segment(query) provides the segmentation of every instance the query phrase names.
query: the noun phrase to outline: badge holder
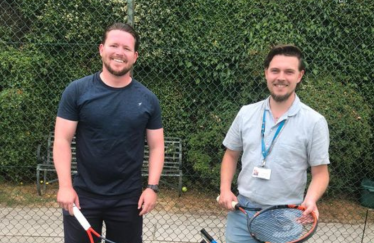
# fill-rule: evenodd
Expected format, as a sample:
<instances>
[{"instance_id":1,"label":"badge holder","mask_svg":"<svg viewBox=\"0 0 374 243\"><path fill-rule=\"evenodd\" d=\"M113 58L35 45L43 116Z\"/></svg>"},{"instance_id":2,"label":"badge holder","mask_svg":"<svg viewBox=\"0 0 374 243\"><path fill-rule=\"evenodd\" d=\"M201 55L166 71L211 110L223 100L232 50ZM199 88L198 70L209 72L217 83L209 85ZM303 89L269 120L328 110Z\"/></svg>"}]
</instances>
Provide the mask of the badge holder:
<instances>
[{"instance_id":1,"label":"badge holder","mask_svg":"<svg viewBox=\"0 0 374 243\"><path fill-rule=\"evenodd\" d=\"M263 179L269 180L271 176L271 169L265 167L265 160L263 160L262 164L263 165L254 167L252 174L252 177Z\"/></svg>"}]
</instances>

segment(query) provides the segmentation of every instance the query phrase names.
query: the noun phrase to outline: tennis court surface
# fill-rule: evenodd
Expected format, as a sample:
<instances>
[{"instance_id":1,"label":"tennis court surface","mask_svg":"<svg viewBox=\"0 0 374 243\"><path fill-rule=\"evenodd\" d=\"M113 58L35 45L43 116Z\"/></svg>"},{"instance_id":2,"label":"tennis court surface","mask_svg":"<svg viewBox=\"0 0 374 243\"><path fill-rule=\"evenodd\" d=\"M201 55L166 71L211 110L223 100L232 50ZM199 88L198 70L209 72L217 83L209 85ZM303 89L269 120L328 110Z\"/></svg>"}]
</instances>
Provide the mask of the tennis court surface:
<instances>
[{"instance_id":1,"label":"tennis court surface","mask_svg":"<svg viewBox=\"0 0 374 243\"><path fill-rule=\"evenodd\" d=\"M154 211L144 217L144 243L196 242L200 242L202 238L199 231L204 228L219 242L224 242L225 215L181 214L179 214L162 211ZM0 227L2 230L0 233L0 242L29 243L31 242L40 243L63 242L63 233L61 212L59 208L48 208L44 207L38 208L18 208L2 207L0 210ZM370 210L365 224L320 223L316 233L308 242L321 243L337 242L348 243L370 243L374 242L374 211Z\"/></svg>"}]
</instances>

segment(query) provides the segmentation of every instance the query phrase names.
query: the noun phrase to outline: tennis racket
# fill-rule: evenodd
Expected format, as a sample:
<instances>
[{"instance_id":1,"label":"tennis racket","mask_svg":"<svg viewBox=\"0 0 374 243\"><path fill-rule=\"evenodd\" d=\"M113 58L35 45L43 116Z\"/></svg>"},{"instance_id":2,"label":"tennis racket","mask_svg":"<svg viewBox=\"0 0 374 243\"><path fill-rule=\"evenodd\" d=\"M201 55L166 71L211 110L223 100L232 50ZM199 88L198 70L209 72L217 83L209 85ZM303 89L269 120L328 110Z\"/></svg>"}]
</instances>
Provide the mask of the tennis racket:
<instances>
[{"instance_id":1,"label":"tennis racket","mask_svg":"<svg viewBox=\"0 0 374 243\"><path fill-rule=\"evenodd\" d=\"M207 239L209 243L218 243L218 242L214 240L212 236L204 229L203 229L200 231L203 236ZM201 242L200 243L204 242L205 243L207 242L204 240Z\"/></svg>"},{"instance_id":2,"label":"tennis racket","mask_svg":"<svg viewBox=\"0 0 374 243\"><path fill-rule=\"evenodd\" d=\"M249 210L259 211L250 219L245 207L243 207L236 202L232 202L234 208L240 211L246 215L248 230L252 237L261 242L272 243L295 243L304 242L312 236L317 229L318 221L316 214L313 212L307 215L302 215L306 208L298 205L283 205L271 206L260 211L254 209L256 208L249 208Z\"/></svg>"},{"instance_id":3,"label":"tennis racket","mask_svg":"<svg viewBox=\"0 0 374 243\"><path fill-rule=\"evenodd\" d=\"M74 215L83 228L85 229L87 233L91 243L94 243L93 236L94 235L99 238L105 241L105 242L114 243L116 243L112 241L107 239L95 231L91 226L87 220L81 212L76 206L77 205L73 204L73 211Z\"/></svg>"}]
</instances>

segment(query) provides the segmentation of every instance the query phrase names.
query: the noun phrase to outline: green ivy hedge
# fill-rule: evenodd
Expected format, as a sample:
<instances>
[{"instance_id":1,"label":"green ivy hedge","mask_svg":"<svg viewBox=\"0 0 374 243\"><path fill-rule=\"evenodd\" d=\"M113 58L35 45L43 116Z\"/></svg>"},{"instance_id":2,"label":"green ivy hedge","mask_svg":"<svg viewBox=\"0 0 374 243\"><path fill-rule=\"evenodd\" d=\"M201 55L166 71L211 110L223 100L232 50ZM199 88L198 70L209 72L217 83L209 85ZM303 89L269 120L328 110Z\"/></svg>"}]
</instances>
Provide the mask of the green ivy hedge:
<instances>
[{"instance_id":1,"label":"green ivy hedge","mask_svg":"<svg viewBox=\"0 0 374 243\"><path fill-rule=\"evenodd\" d=\"M331 181L328 193L332 194L343 191L349 193L356 190L364 176L374 178L374 166L372 162L372 152L370 149L373 136L372 128L369 121L373 114L372 107L366 104L362 96L349 87L333 80L330 76L305 81L297 92L302 101L325 116L329 124L330 136L330 155L331 165L329 166L331 173ZM200 120L197 124L198 132L193 134L190 138L189 143L191 147L188 151L189 158L194 161L193 165L193 169L201 174L203 179L210 176L212 185L219 185L220 169L220 164L224 151L221 146L223 140L229 126L237 113L239 109L233 109L236 105L229 102L222 102L222 106L207 114L205 120Z\"/></svg>"},{"instance_id":2,"label":"green ivy hedge","mask_svg":"<svg viewBox=\"0 0 374 243\"><path fill-rule=\"evenodd\" d=\"M323 81L334 83L329 89L344 89L353 96L358 107L350 107L356 111L362 111L361 120L355 123L350 116L339 117L344 126L331 129L333 169L339 174L346 167L350 171L356 167L347 161L367 161L373 148L366 135L354 135L353 128L369 132L373 119L363 111L366 103L374 103L373 66L374 58L373 40L374 4L371 0L353 2L300 0L295 2L284 0L275 1L247 0L230 1L224 0L136 0L135 25L141 37L140 56L134 71L135 77L152 89L160 99L163 111L165 130L167 134L182 137L185 142L184 168L186 175L217 176L222 153L220 146L225 133L240 106L259 100L267 96L266 86L263 80L263 60L271 45L282 43L294 43L304 50L308 66L306 80L313 80L327 73L335 78ZM0 83L1 128L0 135L0 165L35 165L35 150L37 144L43 142L43 136L53 128L58 102L65 86L73 80L99 70L101 65L97 47L104 27L116 21L127 21L127 4L121 0L32 1L22 0L10 5L13 9L0 12L7 25L0 27L0 74L4 81ZM313 103L318 97L311 91L302 96L306 102L309 98L311 106L323 113L325 108ZM336 187L347 186L336 177L332 180ZM339 100L326 95L325 103ZM340 168L335 168L336 161L345 161ZM354 144L355 152L345 143ZM346 108L334 103L338 110ZM350 99L339 94L340 99ZM307 82L305 89L312 89ZM217 181L212 181L213 185L217 186Z\"/></svg>"},{"instance_id":3,"label":"green ivy hedge","mask_svg":"<svg viewBox=\"0 0 374 243\"><path fill-rule=\"evenodd\" d=\"M372 161L372 149L373 129L370 123L373 113L373 107L365 102L364 98L348 85L344 85L334 80L334 77L326 75L327 76L308 80L301 87L298 93L301 99L307 104L325 116L329 125L330 137L330 151L329 149L331 163L330 168L331 174L330 193L343 192L349 193L360 187L359 185L364 177L374 178L374 165Z\"/></svg>"}]
</instances>

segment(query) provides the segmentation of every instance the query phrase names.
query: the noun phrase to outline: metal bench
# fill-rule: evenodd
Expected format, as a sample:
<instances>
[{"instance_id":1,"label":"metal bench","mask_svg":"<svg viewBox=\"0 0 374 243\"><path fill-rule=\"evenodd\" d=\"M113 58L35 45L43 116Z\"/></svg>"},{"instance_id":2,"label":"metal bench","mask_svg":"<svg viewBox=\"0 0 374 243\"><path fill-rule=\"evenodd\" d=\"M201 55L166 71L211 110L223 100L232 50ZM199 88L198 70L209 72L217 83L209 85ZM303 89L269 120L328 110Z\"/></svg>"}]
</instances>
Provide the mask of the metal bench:
<instances>
[{"instance_id":1,"label":"metal bench","mask_svg":"<svg viewBox=\"0 0 374 243\"><path fill-rule=\"evenodd\" d=\"M42 150L43 146L39 145L37 149L37 156L38 162L36 170L36 177L37 191L40 196L44 192L45 192L47 185L57 181L55 172L56 172L53 161L53 152L54 132L51 132L48 136L46 150L43 154ZM165 137L165 154L164 165L163 170L161 176L168 177L178 177L178 195L181 196L182 188L182 142L180 138L172 137ZM77 173L76 148L75 136L72 141L72 159L71 168L72 176ZM144 159L142 169L142 176L148 176L148 170L149 148L146 140L145 145Z\"/></svg>"}]
</instances>

